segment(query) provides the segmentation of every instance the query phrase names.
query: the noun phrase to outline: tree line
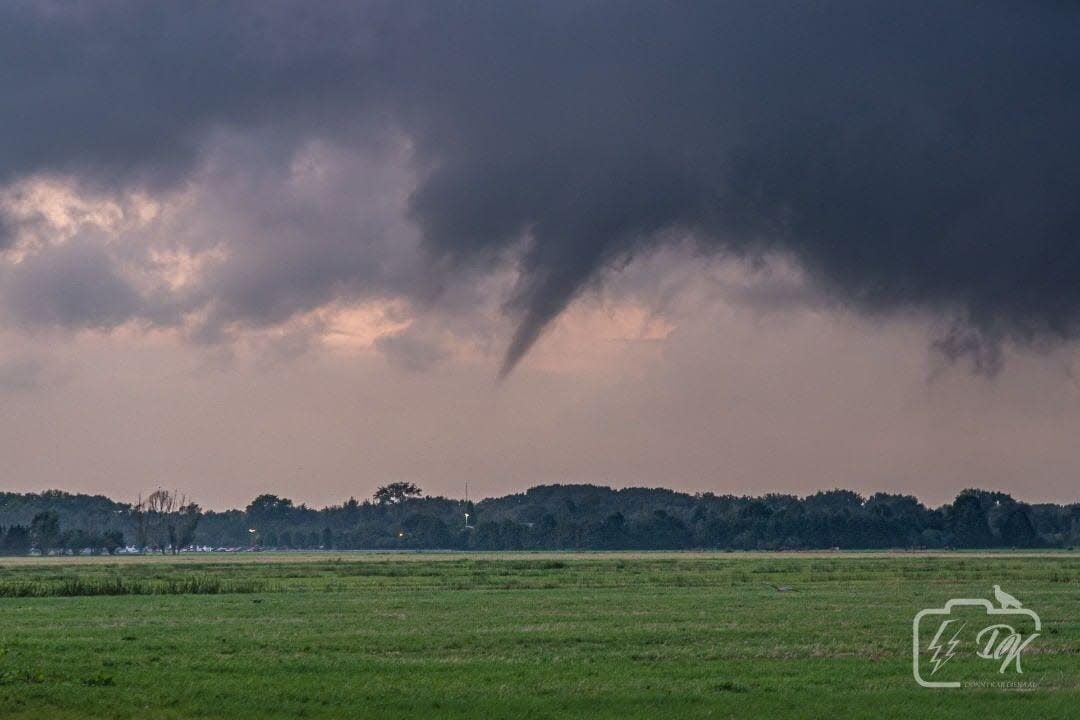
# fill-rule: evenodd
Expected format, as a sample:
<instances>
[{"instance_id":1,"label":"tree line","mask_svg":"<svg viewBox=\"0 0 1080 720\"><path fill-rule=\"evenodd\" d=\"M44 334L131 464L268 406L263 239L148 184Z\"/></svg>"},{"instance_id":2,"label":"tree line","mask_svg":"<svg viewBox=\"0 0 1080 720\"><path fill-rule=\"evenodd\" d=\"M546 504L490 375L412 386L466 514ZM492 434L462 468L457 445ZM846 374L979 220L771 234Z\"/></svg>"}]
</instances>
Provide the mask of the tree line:
<instances>
[{"instance_id":1,"label":"tree line","mask_svg":"<svg viewBox=\"0 0 1080 720\"><path fill-rule=\"evenodd\" d=\"M371 499L316 509L270 493L258 496L242 510L208 511L170 491L159 490L131 505L102 497L53 491L37 494L0 493L0 554L114 553L122 550L173 553L186 549L287 549L632 550L724 549L730 550L1016 548L1066 548L1080 545L1080 504L1027 504L1004 493L974 489L964 490L951 503L931 509L910 495L879 493L866 497L849 490L829 490L802 497L784 494L745 496L683 493L661 488L614 489L595 485L544 485L520 493L474 502L426 495L413 483L393 483L379 488Z\"/></svg>"}]
</instances>

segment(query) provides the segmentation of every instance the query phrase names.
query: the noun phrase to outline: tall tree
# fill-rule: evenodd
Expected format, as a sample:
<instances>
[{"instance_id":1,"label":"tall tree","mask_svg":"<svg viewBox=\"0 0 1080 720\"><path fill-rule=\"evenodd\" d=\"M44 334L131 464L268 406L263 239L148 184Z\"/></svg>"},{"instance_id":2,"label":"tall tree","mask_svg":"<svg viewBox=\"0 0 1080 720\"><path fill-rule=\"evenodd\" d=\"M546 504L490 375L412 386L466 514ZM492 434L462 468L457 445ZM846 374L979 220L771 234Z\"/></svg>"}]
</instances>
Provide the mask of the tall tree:
<instances>
[{"instance_id":1,"label":"tall tree","mask_svg":"<svg viewBox=\"0 0 1080 720\"><path fill-rule=\"evenodd\" d=\"M150 547L163 553L171 552L177 555L182 548L191 544L201 516L201 510L197 504L187 502L184 497L167 490L159 489L138 504L133 512L137 527L137 534L141 547Z\"/></svg>"},{"instance_id":2,"label":"tall tree","mask_svg":"<svg viewBox=\"0 0 1080 720\"><path fill-rule=\"evenodd\" d=\"M373 499L380 505L398 505L404 503L407 499L418 497L422 494L422 489L414 483L408 482L396 482L385 486L379 487L373 495Z\"/></svg>"},{"instance_id":3,"label":"tall tree","mask_svg":"<svg viewBox=\"0 0 1080 720\"><path fill-rule=\"evenodd\" d=\"M1040 544L1040 538L1031 520L1030 513L1028 506L1022 503L1013 503L1005 512L1000 523L1001 543L1007 546L1021 548L1033 547Z\"/></svg>"},{"instance_id":4,"label":"tall tree","mask_svg":"<svg viewBox=\"0 0 1080 720\"><path fill-rule=\"evenodd\" d=\"M951 509L951 522L955 543L959 547L969 548L988 547L993 545L994 538L989 526L987 514L978 496L970 491L964 491L955 500Z\"/></svg>"},{"instance_id":5,"label":"tall tree","mask_svg":"<svg viewBox=\"0 0 1080 720\"><path fill-rule=\"evenodd\" d=\"M30 528L30 533L33 546L37 547L42 554L47 554L51 550L58 547L61 533L58 515L52 511L44 511L38 513L33 517Z\"/></svg>"}]
</instances>

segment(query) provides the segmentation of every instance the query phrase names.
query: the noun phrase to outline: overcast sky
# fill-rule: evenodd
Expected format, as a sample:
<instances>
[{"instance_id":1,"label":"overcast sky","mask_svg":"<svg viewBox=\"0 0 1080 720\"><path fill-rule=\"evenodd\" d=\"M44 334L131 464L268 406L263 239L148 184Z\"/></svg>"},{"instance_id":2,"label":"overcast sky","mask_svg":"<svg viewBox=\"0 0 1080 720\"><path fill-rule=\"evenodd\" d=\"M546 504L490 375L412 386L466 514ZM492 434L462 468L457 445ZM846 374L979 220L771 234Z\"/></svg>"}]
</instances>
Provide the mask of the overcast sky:
<instances>
[{"instance_id":1,"label":"overcast sky","mask_svg":"<svg viewBox=\"0 0 1080 720\"><path fill-rule=\"evenodd\" d=\"M178 489L206 507L242 506L262 491L317 505L370 495L380 483L409 479L433 494L486 496L556 481L658 486L719 493L810 492L834 487L912 493L935 505L974 485L1031 500L1076 501L1080 466L1080 136L1080 7L1062 2L569 2L393 2L360 3L7 3L0 6L0 441L4 490L66 489L131 500L160 486Z\"/></svg>"}]
</instances>

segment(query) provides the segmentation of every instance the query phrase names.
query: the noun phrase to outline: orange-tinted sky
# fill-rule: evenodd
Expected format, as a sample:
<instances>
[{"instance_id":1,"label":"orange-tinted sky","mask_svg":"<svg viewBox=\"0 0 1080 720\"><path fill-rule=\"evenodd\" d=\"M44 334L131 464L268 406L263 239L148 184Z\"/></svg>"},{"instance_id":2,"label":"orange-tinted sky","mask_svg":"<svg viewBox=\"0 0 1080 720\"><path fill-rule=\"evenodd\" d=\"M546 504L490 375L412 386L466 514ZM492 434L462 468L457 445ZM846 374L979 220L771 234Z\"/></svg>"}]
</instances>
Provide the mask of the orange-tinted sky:
<instances>
[{"instance_id":1,"label":"orange-tinted sky","mask_svg":"<svg viewBox=\"0 0 1080 720\"><path fill-rule=\"evenodd\" d=\"M929 503L944 502L965 486L996 488L1030 500L1073 501L1079 464L1074 445L1080 425L1080 387L1073 377L1074 353L1017 354L991 379L941 359L928 346L933 321L909 317L873 321L823 306L759 307L746 298L746 282L776 288L792 281L734 267L701 265L700 260L675 254L628 268L600 294L583 298L562 316L515 373L500 384L494 380L508 324L492 316L492 343L375 303L323 309L278 328L246 333L226 346L193 344L177 331L124 326L108 331L9 332L5 337L0 434L7 490L58 488L131 499L158 486L175 487L209 507L241 506L263 491L318 505L369 495L383 482L408 478L432 494L461 495L468 480L472 496L500 494L547 482L591 482L617 486L644 485L721 493L806 492L834 487L914 493ZM438 346L434 353L387 348L427 321L419 337ZM681 288L650 288L639 276L677 277Z\"/></svg>"}]
</instances>

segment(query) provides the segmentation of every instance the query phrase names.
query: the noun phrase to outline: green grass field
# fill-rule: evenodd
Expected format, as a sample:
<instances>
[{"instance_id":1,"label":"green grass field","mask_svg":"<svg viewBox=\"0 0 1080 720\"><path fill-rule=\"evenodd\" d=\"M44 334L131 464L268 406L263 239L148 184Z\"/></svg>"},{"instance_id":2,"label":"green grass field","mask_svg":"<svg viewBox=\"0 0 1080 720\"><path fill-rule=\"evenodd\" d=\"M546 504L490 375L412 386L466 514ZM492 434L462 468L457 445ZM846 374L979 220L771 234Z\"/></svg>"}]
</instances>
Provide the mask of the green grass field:
<instances>
[{"instance_id":1,"label":"green grass field","mask_svg":"<svg viewBox=\"0 0 1080 720\"><path fill-rule=\"evenodd\" d=\"M294 718L566 717L907 718L1080 717L1080 557L1075 554L914 556L858 554L772 555L706 554L341 555L182 556L178 559L20 559L0 562L0 718ZM917 687L912 677L911 620L918 610L958 596L989 597L993 583L1001 584L1042 616L1043 633L1023 657L1024 681L1037 685L1030 691L987 689L934 690ZM778 593L766 583L793 586L794 592Z\"/></svg>"}]
</instances>

